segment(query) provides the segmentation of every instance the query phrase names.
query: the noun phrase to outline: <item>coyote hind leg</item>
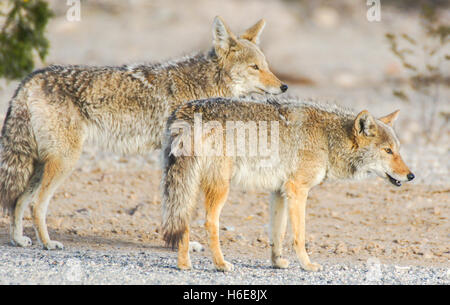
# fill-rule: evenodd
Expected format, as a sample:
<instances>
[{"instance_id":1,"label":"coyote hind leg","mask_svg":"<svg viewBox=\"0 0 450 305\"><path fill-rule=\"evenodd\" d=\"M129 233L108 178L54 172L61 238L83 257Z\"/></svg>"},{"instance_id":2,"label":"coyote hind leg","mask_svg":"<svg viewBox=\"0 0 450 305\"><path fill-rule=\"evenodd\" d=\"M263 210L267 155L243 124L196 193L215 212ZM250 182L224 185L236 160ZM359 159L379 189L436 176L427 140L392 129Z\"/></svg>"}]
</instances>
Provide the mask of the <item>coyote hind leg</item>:
<instances>
[{"instance_id":1,"label":"coyote hind leg","mask_svg":"<svg viewBox=\"0 0 450 305\"><path fill-rule=\"evenodd\" d=\"M219 219L221 211L228 195L229 187L228 182L224 181L220 183L216 183L213 187L209 186L205 191L205 199L206 219L205 226L208 232L209 240L209 245L213 255L213 260L216 267L220 271L230 271L233 269L233 265L225 260L220 247L219 232Z\"/></svg>"},{"instance_id":2,"label":"coyote hind leg","mask_svg":"<svg viewBox=\"0 0 450 305\"><path fill-rule=\"evenodd\" d=\"M192 266L189 253L189 227L187 227L184 233L182 238L179 243L178 247L178 268L182 270L187 270L192 269Z\"/></svg>"},{"instance_id":3,"label":"coyote hind leg","mask_svg":"<svg viewBox=\"0 0 450 305\"><path fill-rule=\"evenodd\" d=\"M23 247L28 247L33 243L29 237L23 235L23 216L26 209L35 197L40 181L42 177L42 169L40 166L36 166L33 174L29 184L27 188L23 194L18 198L14 211L10 217L11 222L10 227L10 240L13 245Z\"/></svg>"},{"instance_id":4,"label":"coyote hind leg","mask_svg":"<svg viewBox=\"0 0 450 305\"><path fill-rule=\"evenodd\" d=\"M36 195L35 204L33 210L33 219L37 237L38 239L45 249L50 250L63 248L63 244L59 242L50 239L46 223L46 216L48 207L50 200L58 186L60 185L71 172L79 157L79 152L77 151L71 158L63 157L65 158L57 157L48 158L43 167L42 179Z\"/></svg>"}]
</instances>

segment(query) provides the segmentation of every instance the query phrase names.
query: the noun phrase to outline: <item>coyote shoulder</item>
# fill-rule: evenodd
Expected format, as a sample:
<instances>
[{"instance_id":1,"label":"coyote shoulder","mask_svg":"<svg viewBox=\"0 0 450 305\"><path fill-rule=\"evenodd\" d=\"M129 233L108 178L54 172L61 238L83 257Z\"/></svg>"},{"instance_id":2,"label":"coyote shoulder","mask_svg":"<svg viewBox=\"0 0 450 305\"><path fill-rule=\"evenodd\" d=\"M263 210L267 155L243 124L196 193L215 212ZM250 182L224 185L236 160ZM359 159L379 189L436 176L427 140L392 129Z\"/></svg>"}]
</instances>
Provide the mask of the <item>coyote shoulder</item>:
<instances>
[{"instance_id":1,"label":"coyote shoulder","mask_svg":"<svg viewBox=\"0 0 450 305\"><path fill-rule=\"evenodd\" d=\"M311 262L305 249L305 212L307 196L310 189L325 180L356 179L366 177L370 171L399 187L402 181L411 181L414 177L399 155L399 142L391 125L399 115L397 111L376 120L367 110L358 114L340 107L301 101L294 99L282 100L274 98L255 100L217 98L190 102L179 107L169 118L163 146L164 165L162 187L163 209L163 233L165 241L172 246L178 246L178 267L182 269L191 268L188 250L190 214L195 205L198 192L205 193L206 226L216 269L229 271L233 266L225 261L219 245L219 215L228 195L231 182L245 188L254 187L272 192L271 209L272 266L285 269L289 263L282 256L282 243L288 214L291 221L294 237L294 246L302 267L307 270L319 270L322 266ZM195 131L198 127L200 116L204 129ZM266 154L260 147L268 147L271 154ZM251 151L251 145L258 145L257 150ZM242 128L236 128L236 122L240 122ZM230 142L238 142L240 137L241 142L237 146ZM256 136L259 143L250 140ZM243 145L243 152L236 150Z\"/></svg>"}]
</instances>

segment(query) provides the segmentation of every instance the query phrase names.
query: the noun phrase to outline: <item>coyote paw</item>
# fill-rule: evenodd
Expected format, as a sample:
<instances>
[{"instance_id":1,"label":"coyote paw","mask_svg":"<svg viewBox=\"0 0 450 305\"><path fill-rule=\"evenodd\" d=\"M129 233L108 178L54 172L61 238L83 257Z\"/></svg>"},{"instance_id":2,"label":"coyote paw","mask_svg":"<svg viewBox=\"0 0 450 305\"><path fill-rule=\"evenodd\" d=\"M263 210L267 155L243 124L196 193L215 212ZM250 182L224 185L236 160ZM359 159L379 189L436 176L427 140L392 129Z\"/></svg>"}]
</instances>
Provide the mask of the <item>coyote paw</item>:
<instances>
[{"instance_id":1,"label":"coyote paw","mask_svg":"<svg viewBox=\"0 0 450 305\"><path fill-rule=\"evenodd\" d=\"M323 268L320 264L316 263L310 263L304 266L302 266L304 270L309 271L319 271L323 270Z\"/></svg>"},{"instance_id":2,"label":"coyote paw","mask_svg":"<svg viewBox=\"0 0 450 305\"><path fill-rule=\"evenodd\" d=\"M43 248L46 250L57 250L64 249L64 247L62 243L55 241L50 241L43 245Z\"/></svg>"},{"instance_id":3,"label":"coyote paw","mask_svg":"<svg viewBox=\"0 0 450 305\"><path fill-rule=\"evenodd\" d=\"M11 239L11 243L15 246L24 247L28 247L32 245L32 243L31 239L25 236L19 236Z\"/></svg>"},{"instance_id":4,"label":"coyote paw","mask_svg":"<svg viewBox=\"0 0 450 305\"><path fill-rule=\"evenodd\" d=\"M177 265L180 270L191 270L192 268L192 266L190 262L181 264L180 263Z\"/></svg>"},{"instance_id":5,"label":"coyote paw","mask_svg":"<svg viewBox=\"0 0 450 305\"><path fill-rule=\"evenodd\" d=\"M222 261L224 262L220 264L216 264L216 268L218 271L227 272L232 271L234 268L233 264L230 263L226 261Z\"/></svg>"},{"instance_id":6,"label":"coyote paw","mask_svg":"<svg viewBox=\"0 0 450 305\"><path fill-rule=\"evenodd\" d=\"M272 261L272 266L275 268L284 269L288 267L289 265L289 261L286 259L280 258L278 258L274 261Z\"/></svg>"}]
</instances>

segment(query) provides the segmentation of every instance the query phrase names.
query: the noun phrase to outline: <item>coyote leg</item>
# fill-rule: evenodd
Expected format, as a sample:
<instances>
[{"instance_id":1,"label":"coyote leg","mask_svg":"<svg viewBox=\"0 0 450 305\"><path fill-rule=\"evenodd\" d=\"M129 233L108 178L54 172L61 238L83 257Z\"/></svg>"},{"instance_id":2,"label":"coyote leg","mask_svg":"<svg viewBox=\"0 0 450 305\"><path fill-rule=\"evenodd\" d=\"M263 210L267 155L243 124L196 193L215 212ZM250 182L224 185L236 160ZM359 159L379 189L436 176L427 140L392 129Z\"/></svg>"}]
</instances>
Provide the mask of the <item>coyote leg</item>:
<instances>
[{"instance_id":1,"label":"coyote leg","mask_svg":"<svg viewBox=\"0 0 450 305\"><path fill-rule=\"evenodd\" d=\"M29 185L25 191L18 199L14 211L10 217L11 221L10 228L10 235L11 243L16 246L25 247L29 246L33 243L29 237L23 235L23 218L24 212L29 205L35 197L39 184L42 174L41 167L36 167L31 179Z\"/></svg>"},{"instance_id":2,"label":"coyote leg","mask_svg":"<svg viewBox=\"0 0 450 305\"><path fill-rule=\"evenodd\" d=\"M178 268L183 270L187 270L192 268L192 267L189 254L189 228L188 226L183 234L183 236L178 246Z\"/></svg>"},{"instance_id":3,"label":"coyote leg","mask_svg":"<svg viewBox=\"0 0 450 305\"><path fill-rule=\"evenodd\" d=\"M205 226L208 232L209 238L209 245L213 255L213 260L215 265L218 270L223 271L230 271L233 269L233 265L229 262L225 261L220 247L219 232L219 219L221 211L228 195L229 187L227 182L223 182L222 184L217 183L214 187L209 187L205 193L206 219Z\"/></svg>"},{"instance_id":4,"label":"coyote leg","mask_svg":"<svg viewBox=\"0 0 450 305\"><path fill-rule=\"evenodd\" d=\"M288 205L291 222L294 238L294 247L303 269L310 271L317 271L322 269L322 266L316 263L311 263L305 247L305 221L306 203L309 189L301 186L297 183L289 182L287 184L287 191Z\"/></svg>"},{"instance_id":5,"label":"coyote leg","mask_svg":"<svg viewBox=\"0 0 450 305\"><path fill-rule=\"evenodd\" d=\"M286 202L284 197L279 191L271 193L270 210L270 226L271 230L270 235L271 240L272 252L271 259L273 267L278 268L287 268L290 262L282 257L282 245L285 234L287 222L287 211Z\"/></svg>"},{"instance_id":6,"label":"coyote leg","mask_svg":"<svg viewBox=\"0 0 450 305\"><path fill-rule=\"evenodd\" d=\"M79 156L77 153L77 157L72 159L50 158L47 160L44 166L42 177L39 189L37 193L36 203L33 209L33 217L36 233L38 239L45 249L51 250L56 249L62 249L64 244L50 239L46 223L46 216L48 207L50 200L58 186L62 183L72 170L75 163Z\"/></svg>"}]
</instances>

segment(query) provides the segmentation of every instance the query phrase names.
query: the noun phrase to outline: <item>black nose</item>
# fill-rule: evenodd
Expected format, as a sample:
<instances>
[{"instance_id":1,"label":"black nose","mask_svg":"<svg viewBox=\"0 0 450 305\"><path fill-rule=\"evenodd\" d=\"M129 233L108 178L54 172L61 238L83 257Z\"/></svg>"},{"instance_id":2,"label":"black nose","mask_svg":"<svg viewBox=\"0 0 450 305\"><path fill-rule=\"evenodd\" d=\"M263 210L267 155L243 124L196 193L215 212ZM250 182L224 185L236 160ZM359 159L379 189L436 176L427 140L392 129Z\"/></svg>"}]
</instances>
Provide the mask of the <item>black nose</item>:
<instances>
[{"instance_id":1,"label":"black nose","mask_svg":"<svg viewBox=\"0 0 450 305\"><path fill-rule=\"evenodd\" d=\"M280 87L281 91L283 92L287 91L288 87L286 84L282 84Z\"/></svg>"},{"instance_id":2,"label":"black nose","mask_svg":"<svg viewBox=\"0 0 450 305\"><path fill-rule=\"evenodd\" d=\"M409 173L407 176L408 180L410 181L414 179L415 177L416 176L412 173Z\"/></svg>"}]
</instances>

